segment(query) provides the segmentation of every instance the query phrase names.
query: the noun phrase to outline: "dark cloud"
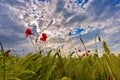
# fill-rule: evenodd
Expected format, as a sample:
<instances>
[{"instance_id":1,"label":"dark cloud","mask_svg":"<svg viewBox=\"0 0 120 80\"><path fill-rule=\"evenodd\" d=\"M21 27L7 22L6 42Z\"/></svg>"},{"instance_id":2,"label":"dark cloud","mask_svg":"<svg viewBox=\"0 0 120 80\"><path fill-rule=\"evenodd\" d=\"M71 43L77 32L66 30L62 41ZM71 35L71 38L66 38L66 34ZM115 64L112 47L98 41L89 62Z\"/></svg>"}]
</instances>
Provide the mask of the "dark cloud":
<instances>
[{"instance_id":1,"label":"dark cloud","mask_svg":"<svg viewBox=\"0 0 120 80\"><path fill-rule=\"evenodd\" d=\"M91 40L95 39L96 34L99 34L101 37L102 32L99 30L95 30L97 29L89 31L89 34L83 34L82 37L85 42L89 42L87 41Z\"/></svg>"},{"instance_id":2,"label":"dark cloud","mask_svg":"<svg viewBox=\"0 0 120 80\"><path fill-rule=\"evenodd\" d=\"M4 14L8 13L8 8L5 7L0 4L0 14L1 12L0 16L2 14Z\"/></svg>"},{"instance_id":3,"label":"dark cloud","mask_svg":"<svg viewBox=\"0 0 120 80\"><path fill-rule=\"evenodd\" d=\"M109 38L110 38L109 41L110 43L117 44L115 43L119 44L120 42L120 34L119 36L120 32L116 32L118 33L111 34Z\"/></svg>"},{"instance_id":4,"label":"dark cloud","mask_svg":"<svg viewBox=\"0 0 120 80\"><path fill-rule=\"evenodd\" d=\"M70 12L72 13L68 12L65 8L63 11L63 15L65 19L67 19L71 16L75 14L76 13Z\"/></svg>"},{"instance_id":5,"label":"dark cloud","mask_svg":"<svg viewBox=\"0 0 120 80\"><path fill-rule=\"evenodd\" d=\"M72 24L77 23L75 22L81 23L88 18L86 17L88 16L82 15L75 15L72 19L71 18L67 24Z\"/></svg>"},{"instance_id":6,"label":"dark cloud","mask_svg":"<svg viewBox=\"0 0 120 80\"><path fill-rule=\"evenodd\" d=\"M63 11L64 10L65 2L62 0L58 0L57 5L56 3L56 8L55 13L58 13Z\"/></svg>"},{"instance_id":7,"label":"dark cloud","mask_svg":"<svg viewBox=\"0 0 120 80\"><path fill-rule=\"evenodd\" d=\"M115 14L116 16L116 14L120 9L120 7L117 7L116 4L115 0L93 0L90 5L89 7L88 5L88 9L87 9L91 15L91 17L92 15L95 21L98 20L103 20L113 17Z\"/></svg>"},{"instance_id":8,"label":"dark cloud","mask_svg":"<svg viewBox=\"0 0 120 80\"><path fill-rule=\"evenodd\" d=\"M4 7L0 5L1 9L0 10L1 14L0 12L0 40L3 44L10 45L12 44L10 43L17 44L22 41L25 40L24 32L24 28L20 25L19 25L18 21L20 21L16 18L18 17L12 13L11 13L9 9ZM14 18L14 20L11 19Z\"/></svg>"},{"instance_id":9,"label":"dark cloud","mask_svg":"<svg viewBox=\"0 0 120 80\"><path fill-rule=\"evenodd\" d=\"M10 6L26 6L24 4L16 0L0 0L0 3L12 5Z\"/></svg>"},{"instance_id":10,"label":"dark cloud","mask_svg":"<svg viewBox=\"0 0 120 80\"><path fill-rule=\"evenodd\" d=\"M52 38L48 41L51 43L64 43L65 41L65 39L61 38Z\"/></svg>"}]
</instances>

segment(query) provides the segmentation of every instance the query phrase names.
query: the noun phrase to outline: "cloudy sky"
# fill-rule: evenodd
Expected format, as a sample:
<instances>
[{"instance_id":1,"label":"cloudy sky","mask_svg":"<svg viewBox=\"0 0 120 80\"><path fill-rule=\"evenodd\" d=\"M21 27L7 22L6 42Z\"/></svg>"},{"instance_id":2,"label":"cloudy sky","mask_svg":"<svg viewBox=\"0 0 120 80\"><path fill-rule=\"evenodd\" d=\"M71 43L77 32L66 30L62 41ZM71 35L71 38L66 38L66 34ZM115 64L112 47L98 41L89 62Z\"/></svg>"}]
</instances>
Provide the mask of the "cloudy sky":
<instances>
[{"instance_id":1,"label":"cloudy sky","mask_svg":"<svg viewBox=\"0 0 120 80\"><path fill-rule=\"evenodd\" d=\"M120 0L0 0L0 40L3 44L4 48L7 49L11 48L15 50L21 54L23 54L27 52L34 52L34 50L31 42L28 36L27 39L25 35L25 31L28 27L29 28L33 31L34 35L32 38L33 42L42 33L46 33L48 37L46 42L44 44L41 40L36 44L39 46L47 45L44 47L50 47L55 48L61 46L63 46L65 51L69 51L73 48L78 48L76 49L84 50L82 45L79 39L79 33L81 33L81 35L84 41L87 48L87 49L94 50L95 45L95 38L96 34L100 35L101 39L106 41L112 52L119 53L120 53ZM101 43L97 42L98 46L101 51ZM71 35L68 34L71 33Z\"/></svg>"}]
</instances>

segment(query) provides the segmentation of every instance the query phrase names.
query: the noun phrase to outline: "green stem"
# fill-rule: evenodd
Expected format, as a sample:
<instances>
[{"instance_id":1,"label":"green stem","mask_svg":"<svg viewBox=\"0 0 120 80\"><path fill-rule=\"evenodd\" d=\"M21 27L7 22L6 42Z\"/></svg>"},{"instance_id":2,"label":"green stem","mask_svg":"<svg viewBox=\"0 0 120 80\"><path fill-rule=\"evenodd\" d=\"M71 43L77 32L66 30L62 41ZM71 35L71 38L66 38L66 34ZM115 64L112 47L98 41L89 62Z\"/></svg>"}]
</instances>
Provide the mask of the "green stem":
<instances>
[{"instance_id":1,"label":"green stem","mask_svg":"<svg viewBox=\"0 0 120 80\"><path fill-rule=\"evenodd\" d=\"M31 38L31 37L30 35L30 39L34 49L35 49L36 52L37 50Z\"/></svg>"},{"instance_id":2,"label":"green stem","mask_svg":"<svg viewBox=\"0 0 120 80\"><path fill-rule=\"evenodd\" d=\"M39 45L36 40L36 45L38 49L38 51L42 50L41 47L40 45L39 47Z\"/></svg>"},{"instance_id":3,"label":"green stem","mask_svg":"<svg viewBox=\"0 0 120 80\"><path fill-rule=\"evenodd\" d=\"M5 66L5 56L3 47L1 42L0 41L1 50L3 55L3 59L4 67L4 80L5 80L5 75L6 77L5 71L6 67Z\"/></svg>"}]
</instances>

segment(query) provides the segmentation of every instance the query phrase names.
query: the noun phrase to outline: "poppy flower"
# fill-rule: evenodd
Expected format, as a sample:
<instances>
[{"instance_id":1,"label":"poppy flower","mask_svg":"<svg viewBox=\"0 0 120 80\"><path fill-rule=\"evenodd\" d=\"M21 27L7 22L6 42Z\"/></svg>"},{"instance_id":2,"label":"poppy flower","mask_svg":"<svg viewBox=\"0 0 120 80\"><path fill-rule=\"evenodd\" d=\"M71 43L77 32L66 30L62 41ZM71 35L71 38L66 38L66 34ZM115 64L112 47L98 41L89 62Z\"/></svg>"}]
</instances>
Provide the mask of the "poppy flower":
<instances>
[{"instance_id":1,"label":"poppy flower","mask_svg":"<svg viewBox=\"0 0 120 80\"><path fill-rule=\"evenodd\" d=\"M47 37L46 33L42 33L42 37L39 39L42 41L46 41Z\"/></svg>"},{"instance_id":2,"label":"poppy flower","mask_svg":"<svg viewBox=\"0 0 120 80\"><path fill-rule=\"evenodd\" d=\"M92 51L89 50L86 52L90 53Z\"/></svg>"},{"instance_id":3,"label":"poppy flower","mask_svg":"<svg viewBox=\"0 0 120 80\"><path fill-rule=\"evenodd\" d=\"M84 55L86 54L82 54L82 57L86 56Z\"/></svg>"},{"instance_id":4,"label":"poppy flower","mask_svg":"<svg viewBox=\"0 0 120 80\"><path fill-rule=\"evenodd\" d=\"M26 37L30 35L34 35L31 30L32 29L27 28L25 32L26 36Z\"/></svg>"},{"instance_id":5,"label":"poppy flower","mask_svg":"<svg viewBox=\"0 0 120 80\"><path fill-rule=\"evenodd\" d=\"M8 57L10 56L10 53L6 53L5 56Z\"/></svg>"},{"instance_id":6,"label":"poppy flower","mask_svg":"<svg viewBox=\"0 0 120 80\"><path fill-rule=\"evenodd\" d=\"M45 38L47 38L46 33L42 33L42 37Z\"/></svg>"},{"instance_id":7,"label":"poppy flower","mask_svg":"<svg viewBox=\"0 0 120 80\"><path fill-rule=\"evenodd\" d=\"M81 52L81 50L78 50L78 52Z\"/></svg>"},{"instance_id":8,"label":"poppy flower","mask_svg":"<svg viewBox=\"0 0 120 80\"><path fill-rule=\"evenodd\" d=\"M10 51L12 50L7 50L5 53L5 57L9 57L10 55Z\"/></svg>"},{"instance_id":9,"label":"poppy flower","mask_svg":"<svg viewBox=\"0 0 120 80\"><path fill-rule=\"evenodd\" d=\"M41 41L46 41L46 38L40 38Z\"/></svg>"}]
</instances>

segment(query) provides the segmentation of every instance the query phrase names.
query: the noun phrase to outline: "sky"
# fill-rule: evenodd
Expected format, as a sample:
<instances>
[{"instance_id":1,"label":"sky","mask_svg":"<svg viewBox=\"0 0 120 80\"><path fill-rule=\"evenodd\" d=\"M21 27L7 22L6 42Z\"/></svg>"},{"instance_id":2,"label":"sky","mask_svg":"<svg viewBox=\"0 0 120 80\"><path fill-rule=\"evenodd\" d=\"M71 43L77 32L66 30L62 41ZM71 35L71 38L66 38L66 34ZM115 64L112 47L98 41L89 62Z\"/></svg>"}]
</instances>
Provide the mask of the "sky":
<instances>
[{"instance_id":1,"label":"sky","mask_svg":"<svg viewBox=\"0 0 120 80\"><path fill-rule=\"evenodd\" d=\"M120 0L0 0L0 41L3 45L6 50L9 49L13 49L21 55L22 55L29 52L34 52L34 49L32 44L30 38L25 36L25 31L28 27L29 28L33 31L34 35L34 36L31 37L34 44L36 38L40 37L41 33L46 33L48 37L46 42L39 41L36 45L36 42L35 45L42 46L48 48L57 48L62 46L64 48L63 51L67 52L75 48L79 49L84 51L83 46L79 38L80 38L80 33L82 37L86 46L88 50L94 50L95 44L95 38L97 33L101 37L102 41L106 41L108 45L112 52L116 54L120 53ZM102 50L102 44L97 39L97 44L100 51Z\"/></svg>"}]
</instances>

